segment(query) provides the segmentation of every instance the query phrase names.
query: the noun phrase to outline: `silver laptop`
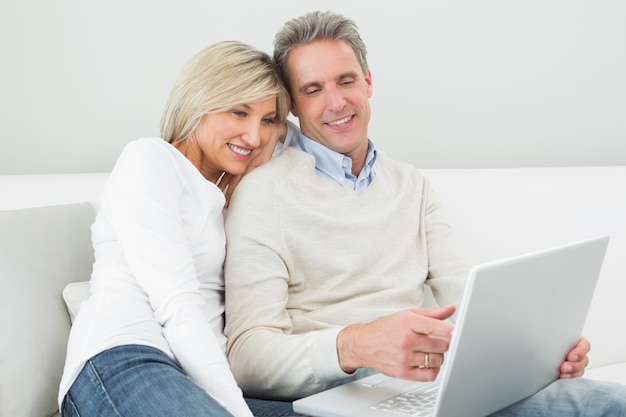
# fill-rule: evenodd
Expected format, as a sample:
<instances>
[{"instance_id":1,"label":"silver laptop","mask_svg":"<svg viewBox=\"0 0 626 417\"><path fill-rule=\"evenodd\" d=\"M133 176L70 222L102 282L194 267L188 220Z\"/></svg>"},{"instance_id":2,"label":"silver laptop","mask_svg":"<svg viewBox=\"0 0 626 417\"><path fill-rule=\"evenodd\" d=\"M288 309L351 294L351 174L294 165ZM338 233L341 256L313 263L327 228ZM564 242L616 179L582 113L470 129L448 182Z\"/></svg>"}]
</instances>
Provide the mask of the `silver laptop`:
<instances>
[{"instance_id":1,"label":"silver laptop","mask_svg":"<svg viewBox=\"0 0 626 417\"><path fill-rule=\"evenodd\" d=\"M609 240L608 235L590 239L476 266L470 271L466 288L459 309L450 348L439 376L434 383L412 382L377 374L330 389L293 402L294 412L321 417L391 417L395 416L476 417L485 416L529 396L545 387L558 378L560 365L568 352L580 338ZM419 401L427 403L425 411L420 411Z\"/></svg>"}]
</instances>

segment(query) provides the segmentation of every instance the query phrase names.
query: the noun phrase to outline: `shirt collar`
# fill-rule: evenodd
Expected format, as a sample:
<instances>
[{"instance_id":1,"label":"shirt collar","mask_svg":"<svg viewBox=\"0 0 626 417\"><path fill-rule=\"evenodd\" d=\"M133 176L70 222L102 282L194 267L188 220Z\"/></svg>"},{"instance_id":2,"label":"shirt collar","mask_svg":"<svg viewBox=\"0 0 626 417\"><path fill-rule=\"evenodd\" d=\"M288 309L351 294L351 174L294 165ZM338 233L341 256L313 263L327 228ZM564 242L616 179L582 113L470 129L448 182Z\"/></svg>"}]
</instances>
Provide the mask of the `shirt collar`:
<instances>
[{"instance_id":1,"label":"shirt collar","mask_svg":"<svg viewBox=\"0 0 626 417\"><path fill-rule=\"evenodd\" d=\"M318 142L311 139L300 132L297 139L293 140L289 145L304 151L314 156L315 162L316 170L326 176L342 184L346 177L356 178L351 174L352 160L344 155L334 151ZM374 177L373 167L377 157L377 151L372 142L368 138L368 150L365 163L358 178L367 177L367 186L373 181Z\"/></svg>"}]
</instances>

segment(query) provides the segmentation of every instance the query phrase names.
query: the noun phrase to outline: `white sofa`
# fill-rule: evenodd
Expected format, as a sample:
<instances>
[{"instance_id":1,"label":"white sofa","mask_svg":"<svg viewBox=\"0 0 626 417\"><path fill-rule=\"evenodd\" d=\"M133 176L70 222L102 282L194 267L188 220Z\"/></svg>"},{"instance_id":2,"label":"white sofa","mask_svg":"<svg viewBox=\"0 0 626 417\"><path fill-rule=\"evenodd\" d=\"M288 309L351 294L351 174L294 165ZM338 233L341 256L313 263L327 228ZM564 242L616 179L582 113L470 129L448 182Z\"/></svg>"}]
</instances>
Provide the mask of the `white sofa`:
<instances>
[{"instance_id":1,"label":"white sofa","mask_svg":"<svg viewBox=\"0 0 626 417\"><path fill-rule=\"evenodd\" d=\"M626 313L626 166L609 167L422 170L431 180L458 236L477 262L512 255L601 234L611 234L611 239L584 333L592 341L591 362L585 377L626 383L626 334L623 323ZM0 304L3 312L0 319L0 417L43 417L57 414L56 394L62 368L70 320L62 295L63 288L70 282L89 280L93 257L90 240L90 228L98 195L108 175L101 174L28 175L0 176ZM567 288L563 288L563 296L567 297Z\"/></svg>"}]
</instances>

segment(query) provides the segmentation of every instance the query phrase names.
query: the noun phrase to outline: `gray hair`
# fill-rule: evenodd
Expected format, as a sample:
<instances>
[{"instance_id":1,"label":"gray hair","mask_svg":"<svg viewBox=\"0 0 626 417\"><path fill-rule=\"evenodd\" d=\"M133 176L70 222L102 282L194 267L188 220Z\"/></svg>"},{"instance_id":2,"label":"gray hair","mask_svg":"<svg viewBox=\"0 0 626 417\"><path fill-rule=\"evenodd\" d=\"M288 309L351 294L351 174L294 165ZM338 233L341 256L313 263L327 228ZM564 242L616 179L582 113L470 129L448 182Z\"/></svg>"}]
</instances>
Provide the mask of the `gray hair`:
<instances>
[{"instance_id":1,"label":"gray hair","mask_svg":"<svg viewBox=\"0 0 626 417\"><path fill-rule=\"evenodd\" d=\"M223 41L212 45L199 52L186 63L173 87L161 119L161 137L171 143L188 139L199 125L204 115L229 110L239 105L260 101L276 96L277 119L284 122L288 116L290 100L288 93L283 83L277 66L268 54L238 41Z\"/></svg>"},{"instance_id":2,"label":"gray hair","mask_svg":"<svg viewBox=\"0 0 626 417\"><path fill-rule=\"evenodd\" d=\"M366 47L358 32L358 28L355 22L343 16L330 11L325 12L315 11L294 19L287 21L283 27L276 35L274 41L274 59L280 70L284 83L289 87L289 75L286 64L289 53L297 46L311 43L318 40L346 41L353 49L364 73L368 72L368 66L366 56Z\"/></svg>"}]
</instances>

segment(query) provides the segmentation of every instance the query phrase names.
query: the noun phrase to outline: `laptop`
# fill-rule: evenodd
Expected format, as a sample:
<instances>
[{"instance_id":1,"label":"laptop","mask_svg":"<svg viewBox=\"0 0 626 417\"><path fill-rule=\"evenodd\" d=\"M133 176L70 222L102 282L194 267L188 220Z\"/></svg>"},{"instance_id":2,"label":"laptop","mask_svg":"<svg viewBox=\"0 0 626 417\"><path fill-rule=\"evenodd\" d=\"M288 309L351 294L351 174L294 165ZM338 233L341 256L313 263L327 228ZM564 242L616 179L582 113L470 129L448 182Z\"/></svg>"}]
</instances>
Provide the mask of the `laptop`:
<instances>
[{"instance_id":1,"label":"laptop","mask_svg":"<svg viewBox=\"0 0 626 417\"><path fill-rule=\"evenodd\" d=\"M560 365L568 352L578 341L581 335L609 240L609 236L600 236L522 255L479 265L470 270L468 280L458 312L449 350L436 381L429 383L409 381L376 374L297 400L293 404L294 412L319 417L385 417L419 415L439 417L483 417L531 395L558 379ZM430 410L421 415L413 408L412 402L422 400L427 401L432 396Z\"/></svg>"}]
</instances>

